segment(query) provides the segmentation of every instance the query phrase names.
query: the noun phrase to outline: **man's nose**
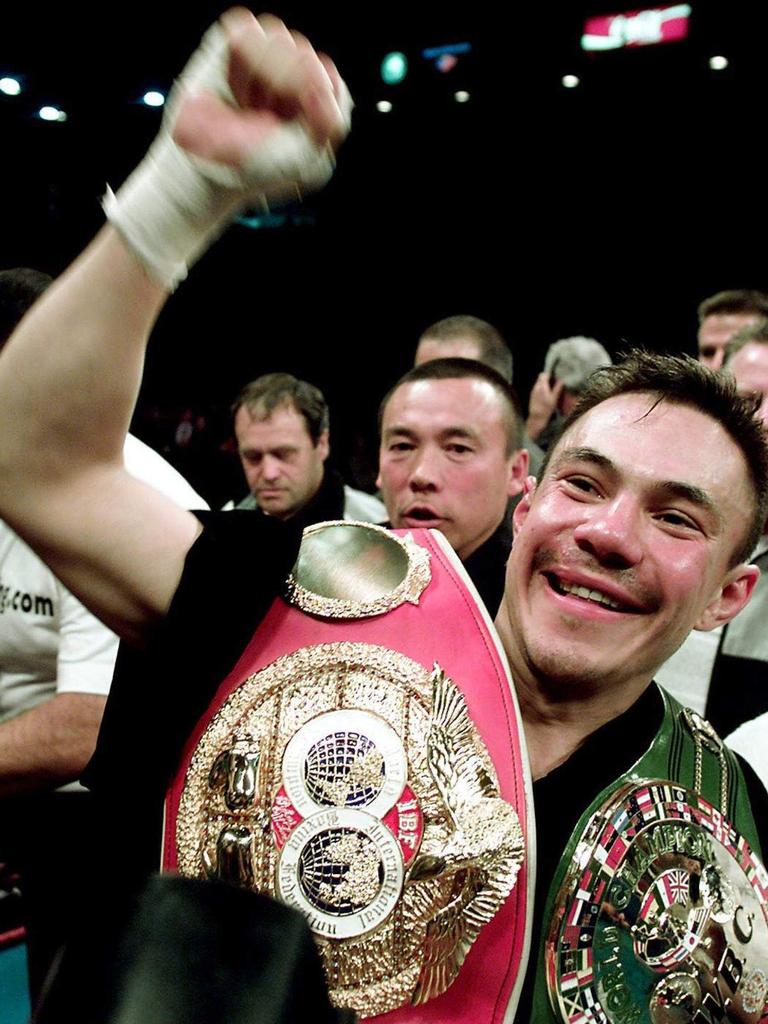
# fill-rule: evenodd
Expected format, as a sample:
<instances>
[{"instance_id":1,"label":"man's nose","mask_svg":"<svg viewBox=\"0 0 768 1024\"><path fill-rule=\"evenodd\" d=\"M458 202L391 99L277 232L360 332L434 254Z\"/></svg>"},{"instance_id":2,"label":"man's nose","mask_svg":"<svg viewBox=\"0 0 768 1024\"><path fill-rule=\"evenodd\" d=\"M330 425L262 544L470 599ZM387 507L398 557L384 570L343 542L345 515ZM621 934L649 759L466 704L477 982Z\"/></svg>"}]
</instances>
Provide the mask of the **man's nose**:
<instances>
[{"instance_id":1,"label":"man's nose","mask_svg":"<svg viewBox=\"0 0 768 1024\"><path fill-rule=\"evenodd\" d=\"M585 506L585 519L574 529L574 540L581 549L589 552L603 565L612 568L632 568L642 560L642 549L641 526L642 513L633 497L626 495L619 495L598 505Z\"/></svg>"},{"instance_id":2,"label":"man's nose","mask_svg":"<svg viewBox=\"0 0 768 1024\"><path fill-rule=\"evenodd\" d=\"M281 463L279 459L269 454L265 454L262 459L261 466L261 470L262 478L266 480L274 480L278 478L281 472Z\"/></svg>"},{"instance_id":3,"label":"man's nose","mask_svg":"<svg viewBox=\"0 0 768 1024\"><path fill-rule=\"evenodd\" d=\"M417 453L412 464L409 479L409 485L412 490L421 492L426 490L433 491L438 489L440 485L439 458L438 453L425 449Z\"/></svg>"}]
</instances>

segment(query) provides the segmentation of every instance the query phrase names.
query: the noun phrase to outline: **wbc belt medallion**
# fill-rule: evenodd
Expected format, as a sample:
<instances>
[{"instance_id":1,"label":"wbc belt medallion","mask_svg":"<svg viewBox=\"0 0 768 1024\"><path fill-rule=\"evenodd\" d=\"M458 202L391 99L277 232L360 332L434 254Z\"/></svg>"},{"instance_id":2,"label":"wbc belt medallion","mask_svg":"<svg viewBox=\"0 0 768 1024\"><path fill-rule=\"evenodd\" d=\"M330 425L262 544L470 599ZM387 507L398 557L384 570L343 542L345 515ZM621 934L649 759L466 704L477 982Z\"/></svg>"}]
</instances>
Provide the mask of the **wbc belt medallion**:
<instances>
[{"instance_id":1,"label":"wbc belt medallion","mask_svg":"<svg viewBox=\"0 0 768 1024\"><path fill-rule=\"evenodd\" d=\"M547 980L552 1007L563 1022L583 1024L708 1024L768 1021L768 874L746 841L720 812L696 792L672 782L656 781L625 785L591 820L576 850L561 890L546 949Z\"/></svg>"}]
</instances>

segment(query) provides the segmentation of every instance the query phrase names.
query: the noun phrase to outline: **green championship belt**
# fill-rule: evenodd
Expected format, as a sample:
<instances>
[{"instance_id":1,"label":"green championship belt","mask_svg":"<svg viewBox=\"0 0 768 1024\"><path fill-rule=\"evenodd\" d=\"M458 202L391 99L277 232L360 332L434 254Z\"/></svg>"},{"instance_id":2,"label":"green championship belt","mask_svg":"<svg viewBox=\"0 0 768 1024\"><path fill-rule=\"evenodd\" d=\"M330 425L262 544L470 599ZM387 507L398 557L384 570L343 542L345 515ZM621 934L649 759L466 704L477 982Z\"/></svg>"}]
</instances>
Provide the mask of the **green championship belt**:
<instances>
[{"instance_id":1,"label":"green championship belt","mask_svg":"<svg viewBox=\"0 0 768 1024\"><path fill-rule=\"evenodd\" d=\"M533 1021L573 1024L705 1024L768 1021L768 875L759 858L760 850L741 772L733 756L706 721L665 695L665 722L650 749L629 772L600 795L578 823L551 886L544 917L551 924L539 962Z\"/></svg>"}]
</instances>

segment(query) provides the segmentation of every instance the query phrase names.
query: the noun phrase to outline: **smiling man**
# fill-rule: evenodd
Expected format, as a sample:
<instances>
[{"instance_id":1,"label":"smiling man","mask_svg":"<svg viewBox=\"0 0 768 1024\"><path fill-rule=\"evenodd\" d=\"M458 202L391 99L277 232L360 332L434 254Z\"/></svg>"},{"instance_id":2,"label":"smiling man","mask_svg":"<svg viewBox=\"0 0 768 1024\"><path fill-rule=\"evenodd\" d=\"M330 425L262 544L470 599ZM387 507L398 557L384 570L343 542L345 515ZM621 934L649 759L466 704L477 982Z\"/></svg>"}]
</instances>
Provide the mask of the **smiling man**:
<instances>
[{"instance_id":1,"label":"smiling man","mask_svg":"<svg viewBox=\"0 0 768 1024\"><path fill-rule=\"evenodd\" d=\"M392 528L436 528L443 533L459 557L492 615L497 611L504 588L504 569L511 545L511 532L506 517L508 500L521 492L528 465L528 454L522 447L522 421L513 392L503 379L490 368L469 358L432 359L406 373L381 402L380 413L379 485Z\"/></svg>"},{"instance_id":2,"label":"smiling man","mask_svg":"<svg viewBox=\"0 0 768 1024\"><path fill-rule=\"evenodd\" d=\"M471 922L489 956L460 961L468 933L457 925L458 883L482 891L510 805L496 798L491 769L459 697L447 685L428 656L437 641L458 648L473 716L488 713L473 686L479 665L497 643L489 631L464 646L456 628L462 614L485 621L465 590L449 612L425 620L420 613L451 588L452 553L432 533L400 542L383 532L344 565L321 530L314 563L291 518L187 513L129 477L121 448L139 387L148 331L189 264L242 206L323 183L348 122L349 106L333 66L272 18L257 21L238 8L206 40L179 81L151 157L106 205L110 224L22 322L0 364L0 511L87 605L134 646L123 648L96 755L88 774L111 822L93 846L111 898L157 864L166 793L200 735L200 722L224 691L227 711L245 713L236 730L216 713L210 722L228 748L190 772L214 808L212 841L195 870L226 869L253 886L274 879L276 862L286 866L285 889L322 904L322 943L371 924L357 905L387 904L373 915L374 971L384 952L378 913L410 902L442 967L393 986L404 999L393 1020L477 1023L515 1019L521 1024L594 1019L600 1003L616 1022L671 1019L722 1020L737 1003L744 1019L759 1019L768 1000L766 886L756 815L765 813L766 794L707 725L651 684L657 668L694 626L709 631L745 607L759 572L748 559L767 516L768 454L753 402L738 397L734 382L688 359L637 354L593 377L537 481L529 477L517 508L504 597L496 622L522 709L537 811L536 898L525 901L534 929L525 993L515 1013L516 981L480 1015L495 952L510 938L528 952L528 929ZM410 379L389 402L383 437L393 459L393 513L406 528L443 524L455 549L471 556L487 538L490 523L454 533L454 511L442 501L442 474L487 459L501 495L514 485L516 447L491 380L453 374L446 379ZM407 714L394 702L387 645L395 640L390 614L409 627L409 658L421 673ZM402 786L411 773L431 777L431 813L444 797L438 853L407 860L419 844L419 800ZM302 700L300 727L281 703L275 675L287 661L275 638L291 619L298 625L288 683ZM342 649L323 703L312 664L324 629L335 629ZM469 470L469 487L457 486L465 519L504 502ZM486 731L508 737L517 722L499 647L494 677L506 697ZM297 811L284 788L261 792L261 775L281 761L315 822ZM428 984L448 979L464 994L442 1015ZM337 735L317 719L329 710L343 737L345 762L325 758ZM367 685L359 667L364 635L377 647L374 678ZM429 928L422 926L438 889L451 898ZM253 680L263 681L258 708L239 698ZM275 738L283 727L302 739L300 750ZM425 461L412 480L395 464ZM390 734L396 725L407 733L411 754ZM276 729L256 719L268 700ZM102 976L89 962L85 996ZM323 785L301 791L318 764ZM410 413L417 397L428 415L418 423ZM524 771L514 781L524 800L530 783ZM367 812L376 802L395 830ZM187 841L204 843L196 817ZM225 806L238 826L221 828ZM346 821L329 845L328 827ZM449 393L449 416L435 395ZM478 794L492 801L476 816Z\"/></svg>"},{"instance_id":3,"label":"smiling man","mask_svg":"<svg viewBox=\"0 0 768 1024\"><path fill-rule=\"evenodd\" d=\"M732 382L719 379L690 360L636 353L619 365L601 370L591 381L536 483L531 477L514 517L515 537L508 565L505 596L496 624L510 663L521 707L532 770L538 834L537 903L544 909L544 923L536 940L551 963L549 999L563 1009L574 989L566 969L569 941L563 920L589 904L591 885L574 875L576 847L588 837L607 844L614 833L596 831L594 814L610 814L611 795L631 791L634 779L657 778L687 780L678 742L717 751L717 761L699 777L697 788L713 799L718 787L740 777L740 769L704 722L673 704L651 681L662 660L679 646L691 629L712 630L735 616L746 605L760 571L747 562L765 517L768 464L753 402L739 403ZM529 975L518 1013L537 1022L552 1019L543 972L535 983ZM765 828L765 794L752 774L748 783ZM587 1003L599 995L591 981L580 991ZM615 965L628 967L632 957L617 954ZM602 854L588 877L597 883ZM684 437L697 437L696 447L679 443ZM723 802L726 815L734 815L735 803ZM630 987L622 987L622 999L630 1000ZM592 949L592 931L581 947ZM749 813L738 826L751 825Z\"/></svg>"}]
</instances>

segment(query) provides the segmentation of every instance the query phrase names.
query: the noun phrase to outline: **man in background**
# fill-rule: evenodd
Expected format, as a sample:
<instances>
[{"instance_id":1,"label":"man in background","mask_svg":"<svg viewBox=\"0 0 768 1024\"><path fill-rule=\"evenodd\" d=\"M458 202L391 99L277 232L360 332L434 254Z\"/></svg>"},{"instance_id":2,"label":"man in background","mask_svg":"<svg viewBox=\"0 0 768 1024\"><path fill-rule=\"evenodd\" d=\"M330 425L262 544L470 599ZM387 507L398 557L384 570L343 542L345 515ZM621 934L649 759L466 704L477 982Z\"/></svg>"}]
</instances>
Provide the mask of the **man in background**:
<instances>
[{"instance_id":1,"label":"man in background","mask_svg":"<svg viewBox=\"0 0 768 1024\"><path fill-rule=\"evenodd\" d=\"M441 320L428 327L422 334L416 349L414 365L418 366L433 359L456 357L473 359L492 367L511 385L513 377L513 359L511 351L496 327L481 318L469 315L455 315Z\"/></svg>"},{"instance_id":2,"label":"man in background","mask_svg":"<svg viewBox=\"0 0 768 1024\"><path fill-rule=\"evenodd\" d=\"M507 514L508 499L521 494L529 460L522 446L522 422L512 390L495 371L472 359L446 358L428 361L406 373L383 400L380 409L379 485L386 506L390 525L395 528L430 527L441 531L459 556L492 617L498 609L504 587L505 568L513 537Z\"/></svg>"},{"instance_id":3,"label":"man in background","mask_svg":"<svg viewBox=\"0 0 768 1024\"><path fill-rule=\"evenodd\" d=\"M283 520L294 518L303 525L330 520L346 519L377 523L384 520L387 511L376 497L345 485L338 473L328 468L326 461L330 452L328 407L322 392L315 386L286 373L271 373L253 380L244 388L233 405L234 427L240 459L249 488L249 495L235 507L239 509L258 509L263 513Z\"/></svg>"},{"instance_id":4,"label":"man in background","mask_svg":"<svg viewBox=\"0 0 768 1024\"><path fill-rule=\"evenodd\" d=\"M768 533L765 526L750 559L761 571L749 603L732 621L711 632L692 632L681 647L658 671L657 680L682 702L706 717L731 746L751 762L768 787L768 764L766 760L768 713ZM722 371L734 375L740 394L760 399L759 413L768 434L768 321L760 321L737 332L726 348Z\"/></svg>"},{"instance_id":5,"label":"man in background","mask_svg":"<svg viewBox=\"0 0 768 1024\"><path fill-rule=\"evenodd\" d=\"M595 370L612 364L612 360L605 348L596 339L580 336L573 336L556 341L549 348L545 357L543 372L539 374L531 393L526 428L527 433L545 452L550 448L559 435L566 418L576 405L590 375Z\"/></svg>"},{"instance_id":6,"label":"man in background","mask_svg":"<svg viewBox=\"0 0 768 1024\"><path fill-rule=\"evenodd\" d=\"M414 363L416 367L435 359L456 357L478 361L493 369L511 386L513 381L513 354L497 328L483 319L469 315L455 315L443 319L429 326L422 334L415 353ZM522 446L528 453L529 471L536 476L543 460L543 451L523 428Z\"/></svg>"},{"instance_id":7,"label":"man in background","mask_svg":"<svg viewBox=\"0 0 768 1024\"><path fill-rule=\"evenodd\" d=\"M722 291L704 300L698 307L698 346L699 360L712 369L720 369L724 362L726 346L736 332L768 317L768 295L760 291L751 289L739 289Z\"/></svg>"}]
</instances>

